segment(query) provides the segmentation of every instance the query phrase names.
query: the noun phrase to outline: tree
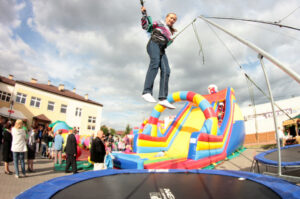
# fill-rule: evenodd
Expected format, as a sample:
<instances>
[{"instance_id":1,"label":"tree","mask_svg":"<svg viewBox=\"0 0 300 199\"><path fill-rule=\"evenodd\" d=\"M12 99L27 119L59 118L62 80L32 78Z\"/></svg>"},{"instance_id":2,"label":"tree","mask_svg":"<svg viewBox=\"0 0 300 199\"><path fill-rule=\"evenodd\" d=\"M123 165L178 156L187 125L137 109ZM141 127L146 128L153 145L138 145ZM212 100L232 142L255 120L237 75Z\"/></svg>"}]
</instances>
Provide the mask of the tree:
<instances>
[{"instance_id":1,"label":"tree","mask_svg":"<svg viewBox=\"0 0 300 199\"><path fill-rule=\"evenodd\" d=\"M109 134L109 129L104 125L102 125L100 129L101 130L102 130L105 136L108 136Z\"/></svg>"},{"instance_id":2,"label":"tree","mask_svg":"<svg viewBox=\"0 0 300 199\"><path fill-rule=\"evenodd\" d=\"M131 129L129 124L127 124L125 131L124 135L125 134L126 135L130 134L130 133L132 129Z\"/></svg>"},{"instance_id":3,"label":"tree","mask_svg":"<svg viewBox=\"0 0 300 199\"><path fill-rule=\"evenodd\" d=\"M112 128L110 130L110 134L114 136L115 134L116 136L116 130Z\"/></svg>"}]
</instances>

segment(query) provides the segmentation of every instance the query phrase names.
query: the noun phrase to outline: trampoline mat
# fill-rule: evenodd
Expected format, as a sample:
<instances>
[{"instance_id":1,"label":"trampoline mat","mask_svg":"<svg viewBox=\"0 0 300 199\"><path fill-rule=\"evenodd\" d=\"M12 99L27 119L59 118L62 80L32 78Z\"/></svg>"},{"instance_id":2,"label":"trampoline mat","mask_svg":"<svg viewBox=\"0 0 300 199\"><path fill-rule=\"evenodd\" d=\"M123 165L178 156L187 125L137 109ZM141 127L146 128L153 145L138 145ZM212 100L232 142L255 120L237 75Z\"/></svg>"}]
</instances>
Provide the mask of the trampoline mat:
<instances>
[{"instance_id":1,"label":"trampoline mat","mask_svg":"<svg viewBox=\"0 0 300 199\"><path fill-rule=\"evenodd\" d=\"M51 197L55 199L60 199L70 198L75 199L90 198L121 199L119 198L156 199L164 198L169 199L182 198L186 199L199 198L204 199L221 198L241 198L246 199L273 198L271 199L281 198L274 191L263 185L250 180L240 179L235 177L220 175L185 173L138 173L134 174L122 174L99 177L79 182L64 189L56 193L56 194Z\"/></svg>"},{"instance_id":2,"label":"trampoline mat","mask_svg":"<svg viewBox=\"0 0 300 199\"><path fill-rule=\"evenodd\" d=\"M281 150L281 161L284 162L296 162L300 160L300 146L295 146L297 147L292 147L286 148ZM272 160L278 162L278 152L277 150L275 151L270 153L264 156L266 160L267 159Z\"/></svg>"}]
</instances>

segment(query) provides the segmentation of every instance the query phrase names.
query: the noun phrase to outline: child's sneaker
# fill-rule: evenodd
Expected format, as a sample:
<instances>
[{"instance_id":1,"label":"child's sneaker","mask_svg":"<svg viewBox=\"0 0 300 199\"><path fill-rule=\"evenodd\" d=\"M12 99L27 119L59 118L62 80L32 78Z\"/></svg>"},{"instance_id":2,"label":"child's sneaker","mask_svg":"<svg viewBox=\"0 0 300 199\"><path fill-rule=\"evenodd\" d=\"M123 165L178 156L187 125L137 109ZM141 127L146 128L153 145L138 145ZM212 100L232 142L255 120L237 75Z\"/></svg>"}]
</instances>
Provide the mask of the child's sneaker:
<instances>
[{"instance_id":1,"label":"child's sneaker","mask_svg":"<svg viewBox=\"0 0 300 199\"><path fill-rule=\"evenodd\" d=\"M156 101L153 96L149 93L145 93L147 94L143 94L142 96L145 101L152 103L156 103Z\"/></svg>"},{"instance_id":2,"label":"child's sneaker","mask_svg":"<svg viewBox=\"0 0 300 199\"><path fill-rule=\"evenodd\" d=\"M167 108L173 109L177 108L175 106L170 103L168 102L170 101L165 100L161 100L160 102L159 100L159 104Z\"/></svg>"}]
</instances>

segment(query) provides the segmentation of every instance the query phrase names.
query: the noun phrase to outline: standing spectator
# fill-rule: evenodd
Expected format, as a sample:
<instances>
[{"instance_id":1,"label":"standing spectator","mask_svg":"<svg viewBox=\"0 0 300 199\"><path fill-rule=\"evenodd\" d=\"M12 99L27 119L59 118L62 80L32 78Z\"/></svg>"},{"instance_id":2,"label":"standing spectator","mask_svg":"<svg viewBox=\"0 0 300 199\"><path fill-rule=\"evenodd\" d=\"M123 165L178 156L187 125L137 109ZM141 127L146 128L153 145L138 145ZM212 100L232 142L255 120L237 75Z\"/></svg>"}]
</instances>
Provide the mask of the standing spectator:
<instances>
[{"instance_id":1,"label":"standing spectator","mask_svg":"<svg viewBox=\"0 0 300 199\"><path fill-rule=\"evenodd\" d=\"M42 138L43 134L43 127L41 126L40 125L38 130L37 137L37 148L36 152L39 152L41 147Z\"/></svg>"},{"instance_id":2,"label":"standing spectator","mask_svg":"<svg viewBox=\"0 0 300 199\"><path fill-rule=\"evenodd\" d=\"M22 127L23 123L22 120L17 120L13 128L12 129L12 138L13 136L11 151L12 149L13 155L14 164L15 172L15 177L18 178L19 178L19 172L18 163L20 159L22 171L24 177L26 177L25 166L24 157L27 150L26 143L26 134L24 130Z\"/></svg>"},{"instance_id":3,"label":"standing spectator","mask_svg":"<svg viewBox=\"0 0 300 199\"><path fill-rule=\"evenodd\" d=\"M125 141L125 146L130 144L130 141L127 135L125 135L123 139L124 143Z\"/></svg>"},{"instance_id":4,"label":"standing spectator","mask_svg":"<svg viewBox=\"0 0 300 199\"><path fill-rule=\"evenodd\" d=\"M35 158L36 144L36 136L37 130L36 128L32 128L32 129L29 133L27 146L28 150L27 156L28 172L34 172L33 166L33 162Z\"/></svg>"},{"instance_id":5,"label":"standing spectator","mask_svg":"<svg viewBox=\"0 0 300 199\"><path fill-rule=\"evenodd\" d=\"M5 174L11 175L12 173L9 168L9 162L12 162L13 160L13 155L11 149L12 141L11 128L12 126L10 121L4 125L3 132L3 152L2 150L3 159L5 167Z\"/></svg>"},{"instance_id":6,"label":"standing spectator","mask_svg":"<svg viewBox=\"0 0 300 199\"><path fill-rule=\"evenodd\" d=\"M54 151L54 136L52 131L50 129L48 132L48 152L47 150L48 158L50 159L54 158L54 153L53 155Z\"/></svg>"},{"instance_id":7,"label":"standing spectator","mask_svg":"<svg viewBox=\"0 0 300 199\"><path fill-rule=\"evenodd\" d=\"M54 167L56 163L57 165L57 156L60 156L58 157L60 166L62 162L62 150L64 142L62 135L61 137L62 132L60 129L56 135L55 134L54 143L55 156L54 159Z\"/></svg>"},{"instance_id":8,"label":"standing spectator","mask_svg":"<svg viewBox=\"0 0 300 199\"><path fill-rule=\"evenodd\" d=\"M5 123L4 119L0 116L0 150L1 152L1 148L3 140L4 125Z\"/></svg>"},{"instance_id":9,"label":"standing spectator","mask_svg":"<svg viewBox=\"0 0 300 199\"><path fill-rule=\"evenodd\" d=\"M91 151L90 149L91 161L95 162L94 163L94 170L101 170L105 169L104 160L105 155L106 153L105 146L102 139L103 139L103 131L99 130L97 133L97 137L92 141Z\"/></svg>"},{"instance_id":10,"label":"standing spectator","mask_svg":"<svg viewBox=\"0 0 300 199\"><path fill-rule=\"evenodd\" d=\"M89 141L91 147L91 144L94 138L94 132L92 132L89 138ZM86 147L88 147L87 145Z\"/></svg>"},{"instance_id":11,"label":"standing spectator","mask_svg":"<svg viewBox=\"0 0 300 199\"><path fill-rule=\"evenodd\" d=\"M73 129L75 136L77 134L77 130L75 126L74 125Z\"/></svg>"},{"instance_id":12,"label":"standing spectator","mask_svg":"<svg viewBox=\"0 0 300 199\"><path fill-rule=\"evenodd\" d=\"M48 137L48 133L47 131L43 131L43 132L41 140L42 154L41 152L42 158L46 158L47 156L47 147Z\"/></svg>"},{"instance_id":13,"label":"standing spectator","mask_svg":"<svg viewBox=\"0 0 300 199\"><path fill-rule=\"evenodd\" d=\"M28 133L27 122L27 120L23 120L23 122L22 127L25 132L26 136L26 140L28 140L28 135L29 137Z\"/></svg>"},{"instance_id":14,"label":"standing spectator","mask_svg":"<svg viewBox=\"0 0 300 199\"><path fill-rule=\"evenodd\" d=\"M76 154L77 156L77 142L74 133L73 129L72 131L70 131L68 136L66 146L66 150L65 150L67 158L66 159L66 165L65 172L67 173L69 172L69 168L72 164L72 168L73 174L77 173Z\"/></svg>"},{"instance_id":15,"label":"standing spectator","mask_svg":"<svg viewBox=\"0 0 300 199\"><path fill-rule=\"evenodd\" d=\"M118 150L120 151L124 151L125 149L125 143L120 139L118 143Z\"/></svg>"},{"instance_id":16,"label":"standing spectator","mask_svg":"<svg viewBox=\"0 0 300 199\"><path fill-rule=\"evenodd\" d=\"M112 152L113 149L113 144L114 140L112 136L113 135L109 135L107 140L108 142L108 146L106 147L109 147Z\"/></svg>"}]
</instances>

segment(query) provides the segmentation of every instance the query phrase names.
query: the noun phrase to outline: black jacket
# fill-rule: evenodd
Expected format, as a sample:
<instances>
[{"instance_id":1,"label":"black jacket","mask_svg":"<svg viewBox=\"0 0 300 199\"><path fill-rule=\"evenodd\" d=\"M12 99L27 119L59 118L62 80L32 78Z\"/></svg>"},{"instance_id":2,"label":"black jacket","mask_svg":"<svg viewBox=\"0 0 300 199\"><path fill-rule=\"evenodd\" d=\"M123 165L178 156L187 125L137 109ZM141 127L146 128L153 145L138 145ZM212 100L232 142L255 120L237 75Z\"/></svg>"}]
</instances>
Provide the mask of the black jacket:
<instances>
[{"instance_id":1,"label":"black jacket","mask_svg":"<svg viewBox=\"0 0 300 199\"><path fill-rule=\"evenodd\" d=\"M71 155L77 154L77 142L74 134L69 134L67 140L66 146L65 149L65 153L68 154L73 154Z\"/></svg>"},{"instance_id":2,"label":"black jacket","mask_svg":"<svg viewBox=\"0 0 300 199\"><path fill-rule=\"evenodd\" d=\"M2 151L3 159L1 159L5 162L12 162L13 160L13 154L11 150L12 141L12 137L11 133L6 130L4 130L3 135L3 147Z\"/></svg>"},{"instance_id":3,"label":"black jacket","mask_svg":"<svg viewBox=\"0 0 300 199\"><path fill-rule=\"evenodd\" d=\"M90 157L91 161L95 162L96 163L102 163L104 162L104 158L106 153L104 144L103 143L99 137L96 137L92 142L91 148L90 151L91 155Z\"/></svg>"}]
</instances>

